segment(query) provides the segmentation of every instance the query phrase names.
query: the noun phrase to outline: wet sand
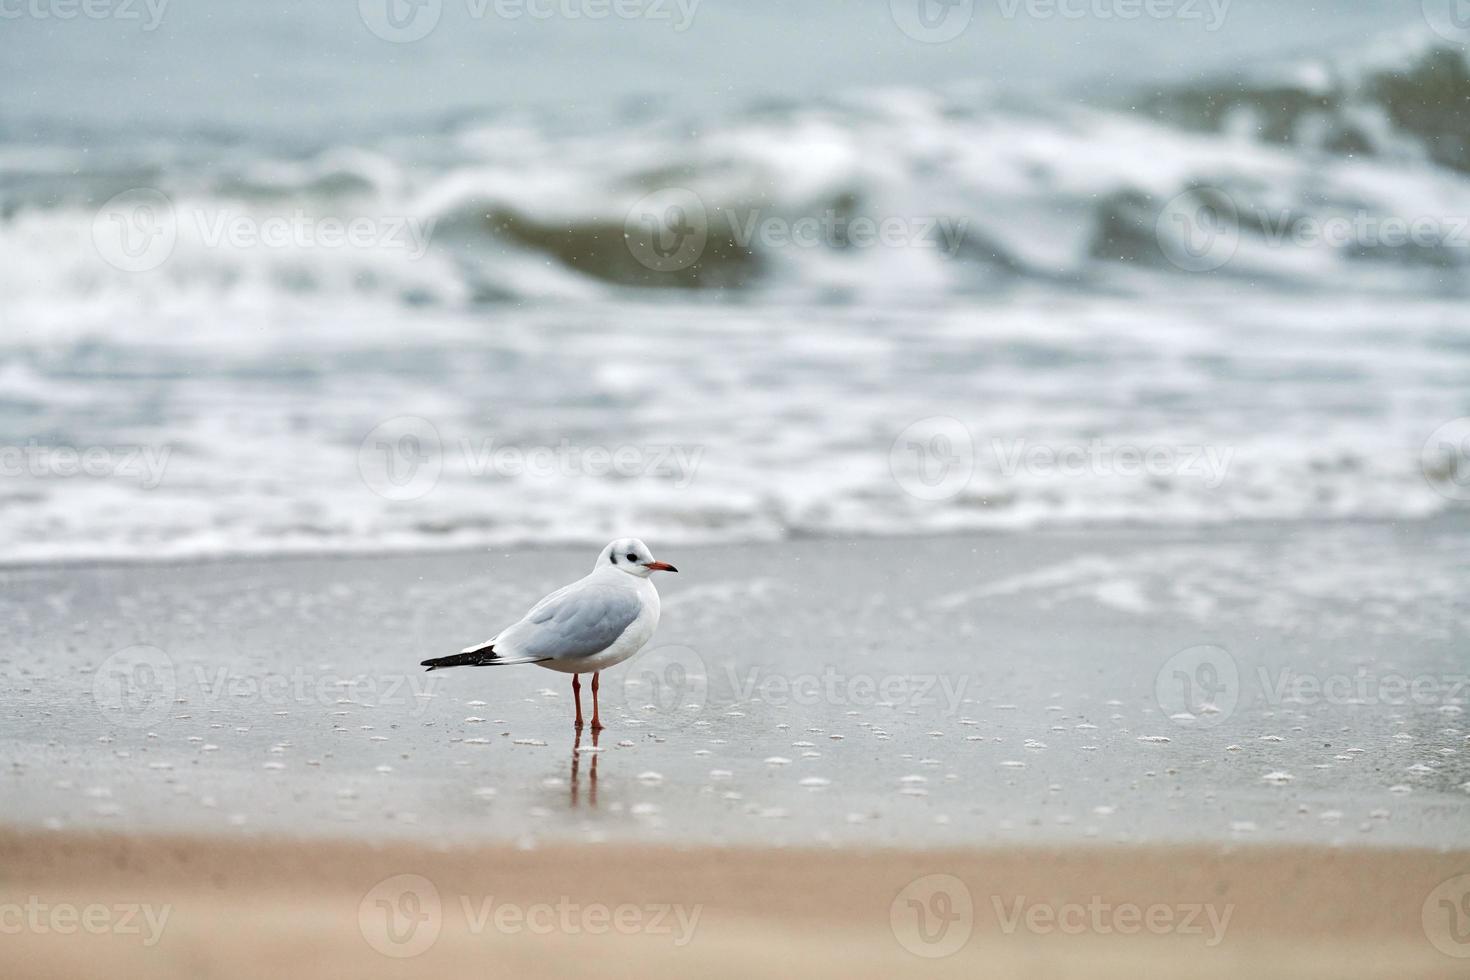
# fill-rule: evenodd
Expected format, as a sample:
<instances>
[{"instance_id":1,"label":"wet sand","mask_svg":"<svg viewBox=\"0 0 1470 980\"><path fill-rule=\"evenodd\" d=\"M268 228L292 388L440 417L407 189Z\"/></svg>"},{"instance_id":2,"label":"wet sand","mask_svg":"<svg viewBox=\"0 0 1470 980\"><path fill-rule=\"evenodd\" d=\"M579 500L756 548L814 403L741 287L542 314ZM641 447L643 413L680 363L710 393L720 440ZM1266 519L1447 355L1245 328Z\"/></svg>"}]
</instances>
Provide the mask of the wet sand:
<instances>
[{"instance_id":1,"label":"wet sand","mask_svg":"<svg viewBox=\"0 0 1470 980\"><path fill-rule=\"evenodd\" d=\"M40 926L9 930L0 944L0 974L37 980L94 975L99 964L117 978L572 976L946 976L1131 977L1147 975L1393 978L1463 977L1470 951L1439 904L1443 882L1470 871L1470 851L1299 848L1031 848L1005 851L793 850L560 845L529 851L493 847L441 849L416 845L12 832L0 834L0 909L37 908ZM96 907L93 933L55 911Z\"/></svg>"},{"instance_id":2,"label":"wet sand","mask_svg":"<svg viewBox=\"0 0 1470 980\"><path fill-rule=\"evenodd\" d=\"M36 828L513 844L624 842L628 844L961 847L1028 843L1272 843L1470 848L1470 743L1464 718L1470 622L1470 535L1461 521L1409 525L1336 524L1050 533L657 549L682 570L663 579L664 619L652 647L604 676L602 737L574 737L568 678L532 667L421 672L418 662L488 636L546 591L586 570L588 549L0 570L0 668L9 706L0 721L6 822Z\"/></svg>"}]
</instances>

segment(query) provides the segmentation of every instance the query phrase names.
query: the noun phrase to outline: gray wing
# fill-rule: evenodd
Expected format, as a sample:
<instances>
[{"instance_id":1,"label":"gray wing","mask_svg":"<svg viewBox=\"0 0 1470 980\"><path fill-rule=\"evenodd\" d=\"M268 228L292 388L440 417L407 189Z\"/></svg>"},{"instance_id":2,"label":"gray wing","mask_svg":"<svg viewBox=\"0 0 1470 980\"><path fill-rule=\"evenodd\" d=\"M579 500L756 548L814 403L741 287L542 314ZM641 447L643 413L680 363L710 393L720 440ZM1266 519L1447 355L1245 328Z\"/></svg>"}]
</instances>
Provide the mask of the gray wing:
<instances>
[{"instance_id":1,"label":"gray wing","mask_svg":"<svg viewBox=\"0 0 1470 980\"><path fill-rule=\"evenodd\" d=\"M641 613L642 605L635 591L600 584L588 584L569 588L544 600L523 620L505 632L504 639L510 642L517 656L560 659L574 659L599 653L616 641Z\"/></svg>"}]
</instances>

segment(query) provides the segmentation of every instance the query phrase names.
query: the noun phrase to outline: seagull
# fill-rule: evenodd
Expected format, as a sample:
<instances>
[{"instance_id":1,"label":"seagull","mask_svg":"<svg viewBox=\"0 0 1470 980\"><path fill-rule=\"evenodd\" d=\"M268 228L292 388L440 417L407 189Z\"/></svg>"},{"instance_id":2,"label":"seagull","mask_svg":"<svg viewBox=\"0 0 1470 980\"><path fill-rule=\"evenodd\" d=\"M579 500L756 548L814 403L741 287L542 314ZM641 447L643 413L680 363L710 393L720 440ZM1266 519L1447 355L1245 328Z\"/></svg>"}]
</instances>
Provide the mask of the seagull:
<instances>
[{"instance_id":1,"label":"seagull","mask_svg":"<svg viewBox=\"0 0 1470 980\"><path fill-rule=\"evenodd\" d=\"M660 600L650 576L657 571L678 572L674 566L654 559L648 547L638 538L619 538L603 548L590 574L543 597L525 616L484 643L466 649L459 654L421 662L429 671L460 666L493 666L531 663L571 675L576 708L575 728L583 728L579 674L592 672L593 731L603 730L598 713L599 672L631 658L651 639L660 617Z\"/></svg>"}]
</instances>

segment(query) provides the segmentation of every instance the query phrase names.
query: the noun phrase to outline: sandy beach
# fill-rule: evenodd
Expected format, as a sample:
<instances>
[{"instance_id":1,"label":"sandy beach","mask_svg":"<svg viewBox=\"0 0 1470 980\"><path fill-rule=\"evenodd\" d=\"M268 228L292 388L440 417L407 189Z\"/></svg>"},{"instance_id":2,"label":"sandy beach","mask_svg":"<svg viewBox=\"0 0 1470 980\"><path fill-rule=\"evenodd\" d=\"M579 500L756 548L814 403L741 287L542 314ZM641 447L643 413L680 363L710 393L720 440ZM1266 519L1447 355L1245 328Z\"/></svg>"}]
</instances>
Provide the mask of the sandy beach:
<instances>
[{"instance_id":1,"label":"sandy beach","mask_svg":"<svg viewBox=\"0 0 1470 980\"><path fill-rule=\"evenodd\" d=\"M4 975L45 980L95 974L96 963L118 978L543 975L683 976L706 975L1131 977L1175 971L1200 977L1447 978L1464 976L1466 946L1438 902L1445 881L1467 888L1470 852L1256 848L1038 848L926 852L553 846L533 851L328 842L7 832L0 836L0 926L30 917L31 928L6 928L0 958Z\"/></svg>"},{"instance_id":2,"label":"sandy beach","mask_svg":"<svg viewBox=\"0 0 1470 980\"><path fill-rule=\"evenodd\" d=\"M746 976L757 974L1126 977L1167 968L1200 976L1447 977L1464 975L1461 912L1470 883L1470 798L1464 761L1460 524L1447 520L1407 530L1384 524L997 535L870 542L791 542L777 574L757 546L679 548L680 578L666 589L666 636L604 685L605 733L573 733L563 676L531 669L422 674L419 657L453 648L582 561L580 550L15 568L0 573L7 642L1 661L13 706L2 722L6 828L0 836L0 973L68 978L106 961L111 977L450 976L511 973ZM1418 574L1412 607L1394 605L1396 582ZM879 546L906 555L897 565L856 559ZM1373 567L1333 564L1344 551L1377 554Z\"/></svg>"}]
</instances>

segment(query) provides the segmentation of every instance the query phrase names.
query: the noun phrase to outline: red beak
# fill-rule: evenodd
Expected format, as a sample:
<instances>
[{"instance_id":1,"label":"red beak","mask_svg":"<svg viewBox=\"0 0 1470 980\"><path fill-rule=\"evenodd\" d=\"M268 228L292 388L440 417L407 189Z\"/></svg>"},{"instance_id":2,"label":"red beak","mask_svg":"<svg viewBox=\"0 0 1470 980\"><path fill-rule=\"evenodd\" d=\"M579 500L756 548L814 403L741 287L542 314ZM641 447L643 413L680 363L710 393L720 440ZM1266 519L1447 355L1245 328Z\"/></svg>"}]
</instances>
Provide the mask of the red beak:
<instances>
[{"instance_id":1,"label":"red beak","mask_svg":"<svg viewBox=\"0 0 1470 980\"><path fill-rule=\"evenodd\" d=\"M652 571L661 571L678 572L677 568L672 565L662 561L647 562L645 566Z\"/></svg>"}]
</instances>

